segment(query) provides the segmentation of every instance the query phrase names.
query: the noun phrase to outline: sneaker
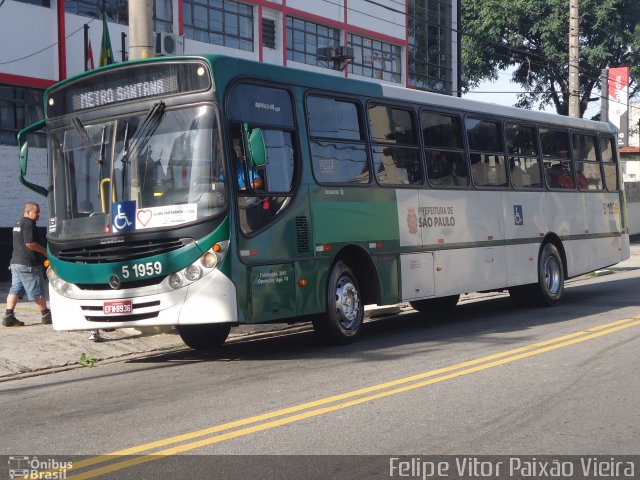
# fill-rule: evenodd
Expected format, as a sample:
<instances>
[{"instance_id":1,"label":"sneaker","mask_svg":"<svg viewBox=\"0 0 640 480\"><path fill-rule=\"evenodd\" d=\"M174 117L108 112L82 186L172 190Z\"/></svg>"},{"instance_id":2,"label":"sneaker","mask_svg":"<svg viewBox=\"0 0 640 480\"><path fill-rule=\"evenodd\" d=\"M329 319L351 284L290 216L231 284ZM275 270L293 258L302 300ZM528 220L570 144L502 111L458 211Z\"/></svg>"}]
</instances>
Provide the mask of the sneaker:
<instances>
[{"instance_id":1,"label":"sneaker","mask_svg":"<svg viewBox=\"0 0 640 480\"><path fill-rule=\"evenodd\" d=\"M6 327L23 326L25 325L24 322L20 321L12 314L8 315L5 315L2 322L2 325Z\"/></svg>"},{"instance_id":2,"label":"sneaker","mask_svg":"<svg viewBox=\"0 0 640 480\"><path fill-rule=\"evenodd\" d=\"M48 325L46 324L52 324L52 316L50 311L45 314L42 315L42 324Z\"/></svg>"},{"instance_id":3,"label":"sneaker","mask_svg":"<svg viewBox=\"0 0 640 480\"><path fill-rule=\"evenodd\" d=\"M99 331L97 330L92 330L89 336L89 340L96 342L97 342L101 341L101 337Z\"/></svg>"}]
</instances>

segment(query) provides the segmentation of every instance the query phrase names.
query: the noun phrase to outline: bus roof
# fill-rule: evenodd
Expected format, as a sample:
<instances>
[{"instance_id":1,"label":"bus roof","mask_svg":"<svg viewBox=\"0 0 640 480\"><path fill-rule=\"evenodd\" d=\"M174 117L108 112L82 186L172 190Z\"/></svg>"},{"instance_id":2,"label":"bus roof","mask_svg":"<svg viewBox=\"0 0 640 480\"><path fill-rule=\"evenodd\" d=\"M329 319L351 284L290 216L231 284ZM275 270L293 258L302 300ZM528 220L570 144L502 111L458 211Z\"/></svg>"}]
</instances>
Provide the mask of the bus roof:
<instances>
[{"instance_id":1,"label":"bus roof","mask_svg":"<svg viewBox=\"0 0 640 480\"><path fill-rule=\"evenodd\" d=\"M227 84L239 77L253 78L323 90L337 91L346 94L383 98L463 111L555 125L569 126L574 128L591 129L614 134L617 129L611 124L544 112L505 106L398 86L357 79L345 78L341 76L260 62L214 54L172 57L160 57L117 63L68 78L47 89L46 98L49 92L67 84L92 75L99 75L112 70L147 62L174 62L187 59L202 59L212 65L216 84Z\"/></svg>"}]
</instances>

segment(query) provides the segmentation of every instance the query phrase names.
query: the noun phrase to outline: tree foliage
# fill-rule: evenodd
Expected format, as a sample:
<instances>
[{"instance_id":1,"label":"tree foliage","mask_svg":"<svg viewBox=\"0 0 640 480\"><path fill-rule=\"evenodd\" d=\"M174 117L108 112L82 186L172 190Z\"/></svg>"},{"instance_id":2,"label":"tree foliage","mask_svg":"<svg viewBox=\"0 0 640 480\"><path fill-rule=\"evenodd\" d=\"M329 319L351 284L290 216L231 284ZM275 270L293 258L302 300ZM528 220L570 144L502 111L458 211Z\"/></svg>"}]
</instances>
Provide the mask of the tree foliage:
<instances>
[{"instance_id":1,"label":"tree foliage","mask_svg":"<svg viewBox=\"0 0 640 480\"><path fill-rule=\"evenodd\" d=\"M569 0L462 0L462 77L463 89L473 88L485 79L497 79L499 70L514 69L512 81L522 86L523 92L519 94L516 106L526 108L554 106L559 114L567 115L569 100L568 72L569 50ZM631 97L640 93L640 0L580 0L580 114L585 112L589 102L598 100L601 70L608 67L630 66L630 78L629 93Z\"/></svg>"}]
</instances>

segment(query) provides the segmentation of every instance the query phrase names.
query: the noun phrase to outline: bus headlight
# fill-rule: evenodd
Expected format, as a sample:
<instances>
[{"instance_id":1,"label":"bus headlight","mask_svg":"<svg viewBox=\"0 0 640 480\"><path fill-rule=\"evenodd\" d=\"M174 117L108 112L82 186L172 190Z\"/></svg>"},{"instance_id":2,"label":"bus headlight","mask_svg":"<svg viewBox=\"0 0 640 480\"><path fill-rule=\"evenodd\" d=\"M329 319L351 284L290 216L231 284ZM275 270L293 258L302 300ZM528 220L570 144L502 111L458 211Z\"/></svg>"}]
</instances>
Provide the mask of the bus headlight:
<instances>
[{"instance_id":1,"label":"bus headlight","mask_svg":"<svg viewBox=\"0 0 640 480\"><path fill-rule=\"evenodd\" d=\"M168 278L168 286L174 290L185 287L194 282L211 273L217 266L221 264L225 257L229 242L229 240L216 243L195 262L182 270L172 274Z\"/></svg>"},{"instance_id":2,"label":"bus headlight","mask_svg":"<svg viewBox=\"0 0 640 480\"><path fill-rule=\"evenodd\" d=\"M65 281L58 277L54 270L50 266L47 270L46 274L50 284L55 291L61 295L68 296L72 295L72 284Z\"/></svg>"},{"instance_id":3,"label":"bus headlight","mask_svg":"<svg viewBox=\"0 0 640 480\"><path fill-rule=\"evenodd\" d=\"M180 275L177 273L175 273L169 276L169 285L172 289L176 289L180 288L182 284L182 280Z\"/></svg>"},{"instance_id":4,"label":"bus headlight","mask_svg":"<svg viewBox=\"0 0 640 480\"><path fill-rule=\"evenodd\" d=\"M186 268L184 272L185 276L188 280L192 282L197 280L201 278L202 274L202 270L201 269L198 265L194 264L193 264Z\"/></svg>"},{"instance_id":5,"label":"bus headlight","mask_svg":"<svg viewBox=\"0 0 640 480\"><path fill-rule=\"evenodd\" d=\"M201 261L204 267L210 269L214 268L217 264L217 258L215 254L210 252L208 252L202 257Z\"/></svg>"}]
</instances>

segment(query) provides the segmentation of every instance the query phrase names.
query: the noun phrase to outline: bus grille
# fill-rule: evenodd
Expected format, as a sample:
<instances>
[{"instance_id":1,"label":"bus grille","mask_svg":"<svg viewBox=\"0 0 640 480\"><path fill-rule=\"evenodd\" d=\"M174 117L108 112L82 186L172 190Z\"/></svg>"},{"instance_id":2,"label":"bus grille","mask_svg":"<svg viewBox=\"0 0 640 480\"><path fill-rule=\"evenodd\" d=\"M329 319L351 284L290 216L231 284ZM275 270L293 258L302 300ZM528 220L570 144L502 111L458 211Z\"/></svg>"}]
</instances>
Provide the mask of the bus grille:
<instances>
[{"instance_id":1,"label":"bus grille","mask_svg":"<svg viewBox=\"0 0 640 480\"><path fill-rule=\"evenodd\" d=\"M308 219L304 216L296 217L296 227L297 247L298 253L307 253L309 250L308 227Z\"/></svg>"},{"instance_id":2,"label":"bus grille","mask_svg":"<svg viewBox=\"0 0 640 480\"><path fill-rule=\"evenodd\" d=\"M84 247L60 250L58 257L64 261L78 263L102 263L134 260L173 251L186 245L194 241L190 238L183 238L181 239L156 239L140 241L128 241L116 244L98 245L93 245Z\"/></svg>"}]
</instances>

